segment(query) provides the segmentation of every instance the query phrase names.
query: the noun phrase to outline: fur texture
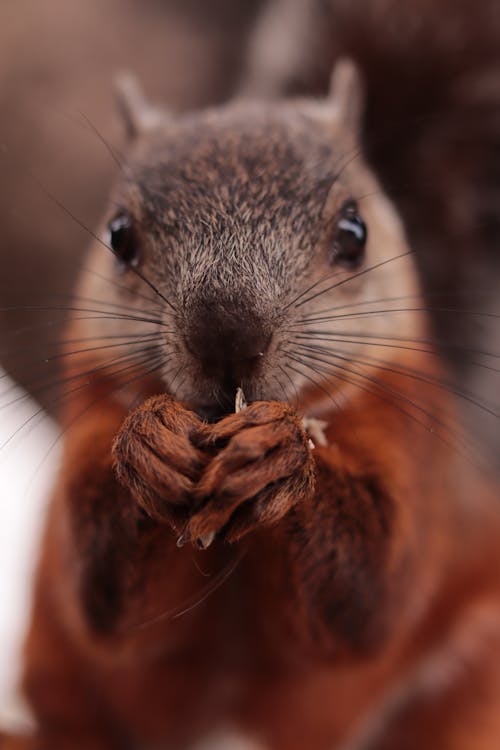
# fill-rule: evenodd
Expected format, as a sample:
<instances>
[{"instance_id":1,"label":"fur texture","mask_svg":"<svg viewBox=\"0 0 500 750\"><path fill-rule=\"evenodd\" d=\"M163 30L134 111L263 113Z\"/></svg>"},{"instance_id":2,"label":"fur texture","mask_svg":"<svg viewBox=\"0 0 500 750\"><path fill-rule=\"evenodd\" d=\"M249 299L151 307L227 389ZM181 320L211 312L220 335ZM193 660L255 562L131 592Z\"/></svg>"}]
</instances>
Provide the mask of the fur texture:
<instances>
[{"instance_id":1,"label":"fur texture","mask_svg":"<svg viewBox=\"0 0 500 750\"><path fill-rule=\"evenodd\" d=\"M351 116L357 111L337 93L332 100L271 105L238 103L204 113L168 118L138 141L113 199L111 213L127 210L138 251L138 267L129 267L109 288L101 277L116 272L114 259L97 244L91 253L96 272L82 294L106 301L110 315L74 321L72 332L92 338L122 336L125 355L109 362L109 349L83 350L68 358L68 373L77 383L65 410L65 456L51 510L39 569L32 625L26 648L25 690L39 722L34 738L0 738L0 750L105 750L187 748L222 728L234 728L270 750L385 750L437 747L441 750L496 750L500 741L500 594L499 517L494 490L461 455L450 388L431 348L421 345L427 323L400 219L359 154ZM355 273L335 264L331 248L346 200L354 200L369 230L365 257ZM325 418L327 445L312 448L302 426L302 415ZM242 386L251 403L235 415L230 401L235 384ZM381 312L380 303L400 298L415 302ZM400 342L381 351L386 335Z\"/></svg>"}]
</instances>

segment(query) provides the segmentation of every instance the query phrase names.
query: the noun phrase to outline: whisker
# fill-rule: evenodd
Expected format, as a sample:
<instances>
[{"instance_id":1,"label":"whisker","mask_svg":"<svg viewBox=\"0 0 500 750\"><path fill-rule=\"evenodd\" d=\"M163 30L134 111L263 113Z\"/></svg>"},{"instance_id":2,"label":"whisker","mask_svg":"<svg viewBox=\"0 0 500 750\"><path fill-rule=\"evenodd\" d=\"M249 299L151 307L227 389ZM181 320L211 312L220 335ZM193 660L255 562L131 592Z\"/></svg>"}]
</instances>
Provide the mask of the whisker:
<instances>
[{"instance_id":1,"label":"whisker","mask_svg":"<svg viewBox=\"0 0 500 750\"><path fill-rule=\"evenodd\" d=\"M223 585L234 572L247 552L243 550L236 558L223 568L215 577L213 581L211 581L198 592L195 597L191 597L178 607L166 610L142 622L133 625L127 628L127 632L145 629L165 620L175 620L185 615L204 602L219 588Z\"/></svg>"},{"instance_id":2,"label":"whisker","mask_svg":"<svg viewBox=\"0 0 500 750\"><path fill-rule=\"evenodd\" d=\"M428 344L441 348L453 350L463 354L472 354L496 359L500 358L500 354L454 344L437 340L398 336L339 331L332 332L317 330L298 330L288 329L286 332L295 334L297 339L314 340L334 341L340 343L360 344L402 350L422 352L439 358L439 354L435 348L425 348L402 345L405 342ZM469 364L496 372L500 372L500 370L488 364L470 360ZM385 343L393 341L402 342L401 345ZM376 341L380 339L383 343Z\"/></svg>"},{"instance_id":3,"label":"whisker","mask_svg":"<svg viewBox=\"0 0 500 750\"><path fill-rule=\"evenodd\" d=\"M299 392L297 387L290 375L286 371L282 366L278 364L278 367L280 370L285 376L289 381L292 387L292 388L295 392L295 399L298 404L299 400Z\"/></svg>"},{"instance_id":4,"label":"whisker","mask_svg":"<svg viewBox=\"0 0 500 750\"><path fill-rule=\"evenodd\" d=\"M48 363L49 362L81 354L99 351L127 346L130 346L131 342L129 341L102 345L69 351L62 352L46 357L44 361ZM153 333L134 343L144 343L157 341L157 333Z\"/></svg>"},{"instance_id":5,"label":"whisker","mask_svg":"<svg viewBox=\"0 0 500 750\"><path fill-rule=\"evenodd\" d=\"M454 308L411 307L406 308L390 308L377 310L357 312L331 316L323 317L315 317L312 315L298 320L299 323L303 322L316 323L330 322L347 319L372 317L378 315L394 313L417 312L429 312L450 313L484 317L488 318L499 319L500 314L486 311L466 310ZM330 312L331 310L318 311L321 312Z\"/></svg>"},{"instance_id":6,"label":"whisker","mask_svg":"<svg viewBox=\"0 0 500 750\"><path fill-rule=\"evenodd\" d=\"M461 452L468 447L458 442L457 437L448 425L427 409L396 389L392 388L375 377L369 376L365 373L338 363L334 363L311 354L303 353L302 357L321 363L317 367L327 374L334 374L339 377L338 370L349 373L364 381L368 381L376 390L362 386L359 381L351 380L351 384L385 401L430 433L435 435L448 447L459 452L462 457L470 460L466 453ZM380 391L410 406L428 418L433 423L439 426L457 442L459 447L450 442L445 438L433 427L429 426L415 415L388 398L381 395Z\"/></svg>"},{"instance_id":7,"label":"whisker","mask_svg":"<svg viewBox=\"0 0 500 750\"><path fill-rule=\"evenodd\" d=\"M294 306L299 307L326 293L343 285L353 280L382 267L390 263L408 256L413 253L409 250L379 262L367 268L365 268L347 277L323 290L320 291L302 300Z\"/></svg>"},{"instance_id":8,"label":"whisker","mask_svg":"<svg viewBox=\"0 0 500 750\"><path fill-rule=\"evenodd\" d=\"M113 314L94 314L86 316L76 315L54 319L40 321L35 324L18 328L7 332L10 337L19 336L25 333L42 330L46 328L64 326L64 324L79 321L95 321L104 320L108 321L143 322L158 326L165 331L170 332L174 330L160 320L145 318L141 318L121 316Z\"/></svg>"},{"instance_id":9,"label":"whisker","mask_svg":"<svg viewBox=\"0 0 500 750\"><path fill-rule=\"evenodd\" d=\"M165 350L165 346L161 344L151 344L151 345L137 349L106 361L98 366L70 375L55 379L51 378L49 381L37 386L38 380L28 382L27 386L31 389L31 393L26 393L9 402L0 405L0 410L9 407L15 402L30 398L33 395L38 395L48 390L72 381L79 378L89 376L105 370L113 364L133 358L138 354L152 352L160 349ZM18 386L15 384L0 394L0 398L5 396L10 392L17 390Z\"/></svg>"},{"instance_id":10,"label":"whisker","mask_svg":"<svg viewBox=\"0 0 500 750\"><path fill-rule=\"evenodd\" d=\"M83 267L81 271L94 276L108 283L117 289L125 292L130 294L130 289L127 287L118 283L115 279L111 279L105 276L91 268ZM157 299L153 297L153 298L138 291L139 290L134 290L134 296L139 297L150 304L160 307Z\"/></svg>"},{"instance_id":11,"label":"whisker","mask_svg":"<svg viewBox=\"0 0 500 750\"><path fill-rule=\"evenodd\" d=\"M177 311L175 307L158 289L139 269L135 267L131 267L130 270L152 289L157 295L173 312L173 313L177 314Z\"/></svg>"},{"instance_id":12,"label":"whisker","mask_svg":"<svg viewBox=\"0 0 500 750\"><path fill-rule=\"evenodd\" d=\"M40 407L11 434L4 442L0 444L0 452L29 424L39 415L42 414L45 418L46 412L45 407ZM88 382L79 385L60 395L49 403L49 406L54 406L60 403L64 398L68 397L88 386Z\"/></svg>"},{"instance_id":13,"label":"whisker","mask_svg":"<svg viewBox=\"0 0 500 750\"><path fill-rule=\"evenodd\" d=\"M183 368L183 365L181 364L175 375L172 379L170 383L170 385L172 389L174 388L174 384L176 380Z\"/></svg>"},{"instance_id":14,"label":"whisker","mask_svg":"<svg viewBox=\"0 0 500 750\"><path fill-rule=\"evenodd\" d=\"M61 294L52 295L57 298L65 298L70 300L98 305L113 309L123 310L131 314L150 315L155 313L160 314L163 310L162 306L156 301L151 302L155 309L153 311L150 309L142 309L125 304L86 297L72 293L70 294Z\"/></svg>"},{"instance_id":15,"label":"whisker","mask_svg":"<svg viewBox=\"0 0 500 750\"><path fill-rule=\"evenodd\" d=\"M42 311L70 312L93 314L107 316L105 319L128 320L154 323L165 326L162 320L149 317L145 317L131 313L115 313L109 310L71 306L51 305L26 305L24 306L14 306L0 307L0 312L10 312L31 311L38 312Z\"/></svg>"},{"instance_id":16,"label":"whisker","mask_svg":"<svg viewBox=\"0 0 500 750\"><path fill-rule=\"evenodd\" d=\"M92 408L98 405L108 395L104 393L89 404L75 416L57 436L49 446L46 452L36 467L32 477L28 485L28 489L35 479L38 472L45 461L61 439L62 439L82 416ZM118 392L143 379L154 373L162 367L168 359L168 357L156 362L154 366L145 371L141 371L140 375L129 379L124 383L120 384L114 391L114 393ZM115 376L124 373L114 373ZM141 366L141 361L136 366ZM45 418L45 413L42 418Z\"/></svg>"},{"instance_id":17,"label":"whisker","mask_svg":"<svg viewBox=\"0 0 500 750\"><path fill-rule=\"evenodd\" d=\"M118 156L118 153L103 136L94 124L90 119L84 112L77 108L77 111L81 118L83 118L87 124L105 147L111 156L116 165L117 165L122 173L126 172L125 171L125 161L122 155Z\"/></svg>"},{"instance_id":18,"label":"whisker","mask_svg":"<svg viewBox=\"0 0 500 750\"><path fill-rule=\"evenodd\" d=\"M62 203L35 175L30 173L32 178L42 191L48 197L80 227L102 246L113 254L113 249L97 234L92 230ZM130 266L129 270L149 286L154 293L175 313L177 312L174 306L142 272L137 268Z\"/></svg>"},{"instance_id":19,"label":"whisker","mask_svg":"<svg viewBox=\"0 0 500 750\"><path fill-rule=\"evenodd\" d=\"M122 340L124 346L127 342L132 344L147 336L159 336L161 332L152 332L149 334L143 333L134 333L87 336L68 339L57 339L45 342L41 342L37 345L32 344L24 344L16 346L12 346L2 347L3 352L16 353L26 351L40 351L40 362L47 362L46 351L48 351L75 344L81 344L89 342L93 342L113 340Z\"/></svg>"},{"instance_id":20,"label":"whisker","mask_svg":"<svg viewBox=\"0 0 500 750\"><path fill-rule=\"evenodd\" d=\"M494 417L500 418L500 414L483 402L476 400L475 394L471 394L456 388L452 384L424 373L400 365L396 367L387 366L391 364L385 360L367 355L365 359L354 357L349 352L347 356L343 356L323 346L319 346L298 344L298 348L310 351L316 351L324 355L367 366L376 364L378 369L432 385L440 389L454 394L474 405Z\"/></svg>"},{"instance_id":21,"label":"whisker","mask_svg":"<svg viewBox=\"0 0 500 750\"><path fill-rule=\"evenodd\" d=\"M331 400L334 405L336 410L338 410L339 406L337 401L331 392L327 390L325 386L324 386L309 375L302 373L297 373L304 377L314 384L313 385L325 393L327 397ZM308 366L310 369L314 369L310 365L306 365L302 362L300 358L290 352L290 350L286 350L287 357L298 363ZM287 362L287 366L291 369L294 370L293 366ZM296 369L295 372L299 372Z\"/></svg>"},{"instance_id":22,"label":"whisker","mask_svg":"<svg viewBox=\"0 0 500 750\"><path fill-rule=\"evenodd\" d=\"M313 283L304 290L285 305L283 309L286 311L291 307L294 306L298 307L297 302L308 293L321 284L333 278L339 277L342 273L342 271L338 269Z\"/></svg>"},{"instance_id":23,"label":"whisker","mask_svg":"<svg viewBox=\"0 0 500 750\"><path fill-rule=\"evenodd\" d=\"M468 294L461 292L452 293L434 292L436 293L428 292L424 294L417 294L385 297L383 298L363 300L339 305L321 310L316 311L311 315L316 315L320 316L324 313L333 312L374 304L389 302L398 302L408 300L415 300L424 301L429 298L448 299L460 299L466 296L478 296L485 295L491 297L491 292L479 292L481 293L471 292ZM461 307L459 312L463 312Z\"/></svg>"},{"instance_id":24,"label":"whisker","mask_svg":"<svg viewBox=\"0 0 500 750\"><path fill-rule=\"evenodd\" d=\"M61 352L51 355L44 354L41 358L31 360L26 363L32 367L38 365L44 368L46 364L57 360L64 359L81 354L123 347L130 347L145 343L153 344L156 346L162 346L164 342L157 341L157 334L150 334L134 340L127 340L117 343L111 344L107 344L68 351Z\"/></svg>"},{"instance_id":25,"label":"whisker","mask_svg":"<svg viewBox=\"0 0 500 750\"><path fill-rule=\"evenodd\" d=\"M286 389L282 382L277 375L278 374L273 374L273 379L280 389L283 397L283 401L286 402L288 401L288 398Z\"/></svg>"}]
</instances>

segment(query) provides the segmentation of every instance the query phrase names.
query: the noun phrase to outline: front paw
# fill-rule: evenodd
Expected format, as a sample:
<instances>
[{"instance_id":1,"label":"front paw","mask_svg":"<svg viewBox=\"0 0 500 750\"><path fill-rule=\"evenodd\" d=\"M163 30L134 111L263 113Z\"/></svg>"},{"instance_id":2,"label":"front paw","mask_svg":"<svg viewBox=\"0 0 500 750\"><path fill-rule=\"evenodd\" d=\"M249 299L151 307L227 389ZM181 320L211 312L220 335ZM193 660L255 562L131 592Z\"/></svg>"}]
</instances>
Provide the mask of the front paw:
<instances>
[{"instance_id":1,"label":"front paw","mask_svg":"<svg viewBox=\"0 0 500 750\"><path fill-rule=\"evenodd\" d=\"M314 462L308 437L303 429L300 417L287 404L276 402L255 402L251 406L212 425L200 442L200 447L216 453L204 469L194 491L198 508L191 517L183 535L183 541L192 541L203 547L208 546L219 532L229 541L236 541L258 525L272 524L282 518L294 504L310 495L314 487Z\"/></svg>"},{"instance_id":2,"label":"front paw","mask_svg":"<svg viewBox=\"0 0 500 750\"><path fill-rule=\"evenodd\" d=\"M169 523L178 531L185 526L191 510L195 486L210 457L202 448L195 446L194 441L201 442L205 426L195 413L187 410L170 396L161 395L151 398L130 414L124 422L114 442L113 453L116 475L121 484L128 488L139 505L150 517L158 521Z\"/></svg>"}]
</instances>

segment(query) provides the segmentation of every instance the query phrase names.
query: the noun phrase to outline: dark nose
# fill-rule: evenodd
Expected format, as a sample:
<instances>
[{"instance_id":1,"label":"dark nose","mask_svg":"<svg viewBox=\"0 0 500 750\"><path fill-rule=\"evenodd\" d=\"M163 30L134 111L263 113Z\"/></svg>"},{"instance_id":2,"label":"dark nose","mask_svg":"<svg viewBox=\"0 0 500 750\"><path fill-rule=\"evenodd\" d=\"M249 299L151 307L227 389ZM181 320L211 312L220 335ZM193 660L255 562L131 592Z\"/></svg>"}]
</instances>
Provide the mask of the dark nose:
<instances>
[{"instance_id":1,"label":"dark nose","mask_svg":"<svg viewBox=\"0 0 500 750\"><path fill-rule=\"evenodd\" d=\"M218 381L223 387L232 391L244 380L256 374L261 366L265 355L269 348L272 336L269 326L255 316L224 312L217 312L206 310L192 327L186 339L187 348L198 361L205 375Z\"/></svg>"}]
</instances>

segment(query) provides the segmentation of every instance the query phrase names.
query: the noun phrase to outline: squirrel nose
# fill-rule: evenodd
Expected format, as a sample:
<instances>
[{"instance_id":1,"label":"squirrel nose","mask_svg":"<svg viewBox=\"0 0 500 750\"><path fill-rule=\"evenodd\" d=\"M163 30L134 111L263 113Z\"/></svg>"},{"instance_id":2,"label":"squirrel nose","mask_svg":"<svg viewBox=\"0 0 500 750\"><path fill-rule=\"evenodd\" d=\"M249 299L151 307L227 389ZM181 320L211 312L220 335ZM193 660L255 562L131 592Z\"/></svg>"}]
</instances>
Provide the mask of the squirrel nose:
<instances>
[{"instance_id":1,"label":"squirrel nose","mask_svg":"<svg viewBox=\"0 0 500 750\"><path fill-rule=\"evenodd\" d=\"M254 319L239 320L227 315L221 316L207 313L205 320L194 327L186 339L186 347L198 361L205 376L216 380L225 387L235 389L242 381L254 375L260 366L271 342L272 334L262 323Z\"/></svg>"}]
</instances>

